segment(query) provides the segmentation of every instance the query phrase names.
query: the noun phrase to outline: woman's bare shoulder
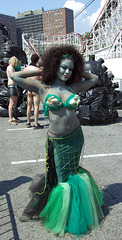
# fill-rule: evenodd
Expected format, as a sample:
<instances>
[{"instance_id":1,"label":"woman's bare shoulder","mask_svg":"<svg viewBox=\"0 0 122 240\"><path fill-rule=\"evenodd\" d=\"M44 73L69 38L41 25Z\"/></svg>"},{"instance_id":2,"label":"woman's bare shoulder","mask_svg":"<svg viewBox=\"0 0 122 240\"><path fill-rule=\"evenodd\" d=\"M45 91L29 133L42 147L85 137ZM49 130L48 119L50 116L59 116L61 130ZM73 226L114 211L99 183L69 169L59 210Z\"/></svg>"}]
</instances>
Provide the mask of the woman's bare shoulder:
<instances>
[{"instance_id":1,"label":"woman's bare shoulder","mask_svg":"<svg viewBox=\"0 0 122 240\"><path fill-rule=\"evenodd\" d=\"M38 66L28 65L29 66L25 67L23 71L34 70L39 70L39 67Z\"/></svg>"}]
</instances>

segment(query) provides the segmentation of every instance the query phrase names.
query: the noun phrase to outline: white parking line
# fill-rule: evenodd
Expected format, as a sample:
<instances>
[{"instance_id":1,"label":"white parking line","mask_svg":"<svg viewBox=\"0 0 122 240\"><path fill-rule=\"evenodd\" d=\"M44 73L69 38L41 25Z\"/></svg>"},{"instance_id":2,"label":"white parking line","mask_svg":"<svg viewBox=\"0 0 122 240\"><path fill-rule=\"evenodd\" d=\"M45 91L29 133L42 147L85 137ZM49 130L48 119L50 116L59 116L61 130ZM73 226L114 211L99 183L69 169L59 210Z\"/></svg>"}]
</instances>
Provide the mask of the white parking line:
<instances>
[{"instance_id":1,"label":"white parking line","mask_svg":"<svg viewBox=\"0 0 122 240\"><path fill-rule=\"evenodd\" d=\"M14 128L10 129L7 129L7 131L14 131L27 130L33 130L33 127L29 128L16 128L12 129Z\"/></svg>"},{"instance_id":2,"label":"white parking line","mask_svg":"<svg viewBox=\"0 0 122 240\"><path fill-rule=\"evenodd\" d=\"M44 159L39 159L37 160L27 160L15 162L11 162L11 164L15 165L16 164L22 164L27 163L31 163L44 162L46 160Z\"/></svg>"},{"instance_id":3,"label":"white parking line","mask_svg":"<svg viewBox=\"0 0 122 240\"><path fill-rule=\"evenodd\" d=\"M43 162L45 162L45 159L36 159L38 160L34 159L36 160L27 160L16 162L11 162L11 164L14 164L12 165L17 164L30 163Z\"/></svg>"},{"instance_id":4,"label":"white parking line","mask_svg":"<svg viewBox=\"0 0 122 240\"><path fill-rule=\"evenodd\" d=\"M104 157L115 156L121 156L122 155L121 151L120 153L113 153L101 154L89 155L85 155L82 157L87 158L93 158L98 157L96 158L100 157ZM27 160L15 162L11 162L12 165L20 164L29 163L34 163L43 162L46 160L44 159L39 159L37 160Z\"/></svg>"},{"instance_id":5,"label":"white parking line","mask_svg":"<svg viewBox=\"0 0 122 240\"><path fill-rule=\"evenodd\" d=\"M122 155L121 151L120 153L111 153L101 154L89 155L85 155L82 157L87 158L101 157L115 156L118 156Z\"/></svg>"}]
</instances>

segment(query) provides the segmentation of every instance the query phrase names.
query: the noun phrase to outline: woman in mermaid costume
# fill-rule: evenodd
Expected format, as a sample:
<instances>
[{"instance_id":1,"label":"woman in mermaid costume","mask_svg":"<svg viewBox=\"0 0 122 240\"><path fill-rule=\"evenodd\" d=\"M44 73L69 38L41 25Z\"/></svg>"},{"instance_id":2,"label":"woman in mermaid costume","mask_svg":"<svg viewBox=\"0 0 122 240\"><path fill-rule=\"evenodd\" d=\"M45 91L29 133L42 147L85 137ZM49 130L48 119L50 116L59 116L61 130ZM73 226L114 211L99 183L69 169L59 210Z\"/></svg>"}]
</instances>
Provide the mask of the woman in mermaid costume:
<instances>
[{"instance_id":1,"label":"woman in mermaid costume","mask_svg":"<svg viewBox=\"0 0 122 240\"><path fill-rule=\"evenodd\" d=\"M43 55L43 69L39 69L38 71L18 72L11 74L11 78L21 87L39 94L41 100L43 104L43 110L46 116L48 116L50 123L47 135L46 148L46 169L45 174L40 175L31 182L30 189L33 197L24 210L20 220L25 221L32 219L35 215L39 216L40 220L44 222L45 228L50 230L55 235L62 236L67 232L68 232L74 235L83 235L99 227L100 222L104 217L101 206L104 206L102 189L88 171L79 166L80 158L84 142L84 136L78 119L76 115L76 109L80 101L78 93L86 90L93 86L99 78L95 75L84 71L83 56L72 46L65 45L65 46L52 47ZM42 82L29 79L25 79L37 75L42 75Z\"/></svg>"}]
</instances>

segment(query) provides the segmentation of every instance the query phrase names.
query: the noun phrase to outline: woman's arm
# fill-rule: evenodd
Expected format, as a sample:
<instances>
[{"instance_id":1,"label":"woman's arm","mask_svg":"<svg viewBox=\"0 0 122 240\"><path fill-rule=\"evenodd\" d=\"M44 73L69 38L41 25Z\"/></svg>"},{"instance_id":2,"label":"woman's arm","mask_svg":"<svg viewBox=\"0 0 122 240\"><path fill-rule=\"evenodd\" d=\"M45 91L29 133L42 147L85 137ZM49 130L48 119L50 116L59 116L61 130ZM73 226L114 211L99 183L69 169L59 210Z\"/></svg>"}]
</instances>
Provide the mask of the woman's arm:
<instances>
[{"instance_id":1,"label":"woman's arm","mask_svg":"<svg viewBox=\"0 0 122 240\"><path fill-rule=\"evenodd\" d=\"M40 76L42 72L42 70L38 69L36 70L23 71L15 72L10 74L11 79L18 85L21 87L30 91L36 92L38 95L40 92L40 90L42 94L44 90L43 85L39 80L35 80L29 79L29 77L38 76Z\"/></svg>"},{"instance_id":2,"label":"woman's arm","mask_svg":"<svg viewBox=\"0 0 122 240\"><path fill-rule=\"evenodd\" d=\"M81 82L73 84L70 85L70 86L74 91L75 92L77 93L87 90L93 86L98 80L98 76L94 74L86 72L84 72L82 76L84 76L82 77L86 79L85 80L81 80Z\"/></svg>"}]
</instances>

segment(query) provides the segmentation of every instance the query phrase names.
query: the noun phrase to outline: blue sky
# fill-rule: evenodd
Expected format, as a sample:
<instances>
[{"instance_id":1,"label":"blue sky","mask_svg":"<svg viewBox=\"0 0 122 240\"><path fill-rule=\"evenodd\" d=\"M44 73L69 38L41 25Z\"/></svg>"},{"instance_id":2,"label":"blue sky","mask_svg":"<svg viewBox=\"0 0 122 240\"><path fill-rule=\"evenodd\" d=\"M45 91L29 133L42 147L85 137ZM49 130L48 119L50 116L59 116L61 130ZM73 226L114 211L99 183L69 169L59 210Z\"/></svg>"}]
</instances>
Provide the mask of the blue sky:
<instances>
[{"instance_id":1,"label":"blue sky","mask_svg":"<svg viewBox=\"0 0 122 240\"><path fill-rule=\"evenodd\" d=\"M66 7L71 9L74 11L74 15L79 11L87 4L93 0L86 0L51 0L53 1L49 0L19 0L21 1L13 0L2 0L0 6L0 14L3 14L12 16L17 17L17 13L19 12L21 13L28 10L35 10L40 9L43 7L45 11L59 8ZM99 13L106 1L107 0L94 0L90 6L77 17L74 20L75 32L86 32L90 31L95 21L99 14Z\"/></svg>"}]
</instances>

